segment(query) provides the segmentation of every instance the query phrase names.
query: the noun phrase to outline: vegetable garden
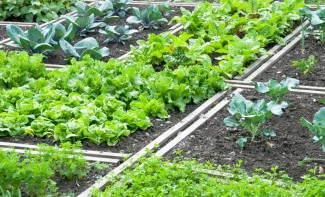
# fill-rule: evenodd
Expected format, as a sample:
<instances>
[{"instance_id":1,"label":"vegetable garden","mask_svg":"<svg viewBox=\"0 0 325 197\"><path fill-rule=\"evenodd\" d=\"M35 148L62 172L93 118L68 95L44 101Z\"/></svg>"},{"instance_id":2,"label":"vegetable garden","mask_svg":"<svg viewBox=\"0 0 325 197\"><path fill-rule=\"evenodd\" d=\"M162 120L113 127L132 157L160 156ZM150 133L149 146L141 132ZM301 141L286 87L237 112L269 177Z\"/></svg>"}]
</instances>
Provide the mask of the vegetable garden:
<instances>
[{"instance_id":1,"label":"vegetable garden","mask_svg":"<svg viewBox=\"0 0 325 197\"><path fill-rule=\"evenodd\" d=\"M0 1L0 124L0 196L204 196L325 196L324 186L325 142L325 8L323 2L305 2L301 0L274 1L270 0L221 0L217 2L149 2L125 0L87 1L47 1L7 1Z\"/></svg>"}]
</instances>

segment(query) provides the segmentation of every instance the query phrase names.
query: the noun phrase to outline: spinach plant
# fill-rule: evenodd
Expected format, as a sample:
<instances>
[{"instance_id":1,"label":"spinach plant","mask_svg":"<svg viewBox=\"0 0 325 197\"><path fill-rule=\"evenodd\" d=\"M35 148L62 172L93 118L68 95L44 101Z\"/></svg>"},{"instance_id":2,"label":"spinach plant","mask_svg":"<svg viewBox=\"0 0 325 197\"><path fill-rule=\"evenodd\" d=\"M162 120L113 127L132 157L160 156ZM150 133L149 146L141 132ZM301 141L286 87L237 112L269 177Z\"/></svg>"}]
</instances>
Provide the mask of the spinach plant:
<instances>
[{"instance_id":1,"label":"spinach plant","mask_svg":"<svg viewBox=\"0 0 325 197\"><path fill-rule=\"evenodd\" d=\"M135 7L133 9L133 16L131 16L127 18L127 22L131 24L140 24L142 25L144 29L152 28L155 29L159 29L159 25L168 23L168 20L165 18L163 16L156 5L150 5L150 6L142 10L138 10L140 9Z\"/></svg>"},{"instance_id":2,"label":"spinach plant","mask_svg":"<svg viewBox=\"0 0 325 197\"><path fill-rule=\"evenodd\" d=\"M303 58L301 60L293 61L292 64L293 66L298 67L299 71L301 72L305 75L310 74L312 71L315 63L319 62L317 61L319 60L315 59L315 56L311 55L310 55L307 60Z\"/></svg>"},{"instance_id":3,"label":"spinach plant","mask_svg":"<svg viewBox=\"0 0 325 197\"><path fill-rule=\"evenodd\" d=\"M254 82L255 88L258 92L263 93L265 93L268 99L268 100L273 101L277 103L279 103L285 95L286 94L290 91L290 88L295 88L299 86L299 80L291 78L286 78L288 79L283 80L279 83L275 80L271 80L267 82L263 83L264 82Z\"/></svg>"},{"instance_id":4,"label":"spinach plant","mask_svg":"<svg viewBox=\"0 0 325 197\"><path fill-rule=\"evenodd\" d=\"M70 55L71 56L76 58L79 60L87 54L94 59L100 60L104 57L108 56L109 54L109 49L105 47L101 48L100 50L99 45L96 40L95 38L89 37L90 38L86 38L78 42L73 46L66 41L62 39L60 41L60 45L63 51Z\"/></svg>"},{"instance_id":5,"label":"spinach plant","mask_svg":"<svg viewBox=\"0 0 325 197\"><path fill-rule=\"evenodd\" d=\"M22 48L30 54L39 53L45 53L53 51L54 49L50 42L53 35L53 31L44 31L38 26L28 29L27 34L20 28L15 25L11 24L6 26L6 31L9 38L14 42L13 44L9 43L6 45L16 48Z\"/></svg>"},{"instance_id":6,"label":"spinach plant","mask_svg":"<svg viewBox=\"0 0 325 197\"><path fill-rule=\"evenodd\" d=\"M89 16L75 17L68 15L63 16L63 18L65 18L67 23L69 24L73 24L75 26L77 35L85 37L87 32L95 32L95 28L105 26L106 24L102 22L96 22L96 17L93 13Z\"/></svg>"},{"instance_id":7,"label":"spinach plant","mask_svg":"<svg viewBox=\"0 0 325 197\"><path fill-rule=\"evenodd\" d=\"M275 131L269 130L265 130L261 131L261 126L268 121L272 114L277 115L282 115L283 111L281 110L285 108L289 105L285 102L280 103L282 104L278 104L272 101L267 102L263 99L256 102L251 101L245 99L241 94L237 94L233 96L228 108L228 112L232 115L224 119L224 125L235 128L239 126L243 127L250 133L251 137L250 137L252 142L257 137L262 134L266 136L272 136L272 137L276 136ZM248 139L247 137L240 137L236 142L243 150Z\"/></svg>"},{"instance_id":8,"label":"spinach plant","mask_svg":"<svg viewBox=\"0 0 325 197\"><path fill-rule=\"evenodd\" d=\"M308 128L309 132L314 135L313 140L315 142L319 142L321 143L323 152L325 152L325 107L322 107L314 116L313 121L312 123L302 117L300 118L300 122L303 128ZM325 161L325 159L310 158L306 157L302 162L302 163L313 160L320 160Z\"/></svg>"},{"instance_id":9,"label":"spinach plant","mask_svg":"<svg viewBox=\"0 0 325 197\"><path fill-rule=\"evenodd\" d=\"M107 26L104 31L100 29L99 32L103 34L105 34L109 37L103 42L106 44L109 42L115 42L124 44L124 43L132 38L131 34L138 32L137 30L131 29L130 31L129 26L125 25L120 25L118 26Z\"/></svg>"}]
</instances>

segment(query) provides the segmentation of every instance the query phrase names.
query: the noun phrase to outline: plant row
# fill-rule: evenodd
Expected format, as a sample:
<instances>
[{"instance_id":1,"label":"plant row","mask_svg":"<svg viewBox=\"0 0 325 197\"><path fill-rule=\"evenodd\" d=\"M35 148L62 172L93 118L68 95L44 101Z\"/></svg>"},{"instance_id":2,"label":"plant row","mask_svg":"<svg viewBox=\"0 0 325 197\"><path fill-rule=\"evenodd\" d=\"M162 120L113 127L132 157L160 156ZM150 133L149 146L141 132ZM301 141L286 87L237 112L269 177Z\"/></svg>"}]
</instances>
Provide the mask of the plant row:
<instances>
[{"instance_id":1,"label":"plant row","mask_svg":"<svg viewBox=\"0 0 325 197\"><path fill-rule=\"evenodd\" d=\"M15 25L9 25L6 27L8 38L9 36L14 43L8 45L15 48L20 48L26 51L30 54L39 53L46 55L49 53L59 49L63 50L68 56L67 60L70 60L72 56L79 60L88 53L92 58L100 60L109 55L109 49L106 47L100 48L96 39L92 37L88 37L72 45L72 42L76 36L79 37L85 37L90 33L98 32L107 36L107 39L102 43L114 42L123 44L132 38L131 34L138 32L138 30L130 29L128 25L110 26L106 23L126 16L126 13L129 9L129 5L131 1L120 0L116 1L107 0L101 3L97 3L93 7L83 2L77 2L75 5L77 12L77 16L67 15L63 16L66 21L66 26L60 24L49 24L43 29L38 25L28 29L26 34L22 29ZM162 23L167 25L168 21L163 15L170 15L171 9L167 2L159 5L151 5L141 10L137 7L133 8L133 16L128 17L126 21L130 24L138 24L144 28L151 28L158 29Z\"/></svg>"},{"instance_id":2,"label":"plant row","mask_svg":"<svg viewBox=\"0 0 325 197\"><path fill-rule=\"evenodd\" d=\"M25 21L30 22L47 22L59 18L59 15L64 14L69 11L73 10L73 6L76 2L76 0L19 0L21 1L13 0L2 0L0 4L0 20L12 19Z\"/></svg>"},{"instance_id":3,"label":"plant row","mask_svg":"<svg viewBox=\"0 0 325 197\"><path fill-rule=\"evenodd\" d=\"M7 196L57 196L57 187L55 181L53 181L53 177L59 177L66 180L81 179L87 174L91 167L95 167L98 171L109 167L105 164L93 163L87 163L85 158L80 150L81 144L64 143L57 147L43 145L39 145L37 150L38 154L33 153L31 150L25 150L25 154L19 154L12 150L5 151L0 149L1 162L0 169L0 196Z\"/></svg>"},{"instance_id":4,"label":"plant row","mask_svg":"<svg viewBox=\"0 0 325 197\"><path fill-rule=\"evenodd\" d=\"M283 2L276 2L272 4L260 2L259 9L252 11L249 5L243 1L233 2L224 2L220 7L215 8L208 3L200 4L192 13L182 9L183 15L174 19L180 22L187 20L188 25L184 25L186 31L176 36L167 33L159 35L150 35L148 42L139 41L140 48L132 50L131 55L123 62L112 59L107 63L94 60L85 55L82 61L72 60L71 65L59 70L47 71L41 61L42 57L38 53L30 57L25 53L18 54L1 52L2 73L0 78L1 90L0 114L1 136L11 136L27 134L43 137L52 137L57 141L68 141L89 140L97 144L105 142L109 145L115 145L122 138L139 129L144 130L151 126L150 117L168 118L168 110L178 109L185 112L185 106L190 103L199 103L227 87L222 76L230 77L244 70L246 64L254 60L261 54L265 53L266 43L270 43L273 37L267 38L261 33L269 29L277 29L274 40L281 40L281 36L288 32L294 20L299 18L297 9L302 6L296 1L288 0ZM218 52L220 56L219 66L212 66L212 61L209 54ZM281 24L267 22L272 17ZM258 29L260 23L266 30Z\"/></svg>"},{"instance_id":5,"label":"plant row","mask_svg":"<svg viewBox=\"0 0 325 197\"><path fill-rule=\"evenodd\" d=\"M210 163L204 164L199 164L195 161L175 161L171 163L160 158L152 157L148 159L142 158L132 169L128 169L111 182L104 191L93 190L92 196L100 197L109 196L115 197L122 196L173 196L177 197L192 196L303 196L321 196L325 194L323 189L325 183L322 176L318 177L314 176L315 170L310 172L310 174L305 176L303 182L294 183L287 175L282 172L278 172L276 167L272 168L272 172L265 172L257 171L250 176L240 168L240 162L234 167L226 165L215 167ZM210 175L205 171L207 169L218 175Z\"/></svg>"}]
</instances>

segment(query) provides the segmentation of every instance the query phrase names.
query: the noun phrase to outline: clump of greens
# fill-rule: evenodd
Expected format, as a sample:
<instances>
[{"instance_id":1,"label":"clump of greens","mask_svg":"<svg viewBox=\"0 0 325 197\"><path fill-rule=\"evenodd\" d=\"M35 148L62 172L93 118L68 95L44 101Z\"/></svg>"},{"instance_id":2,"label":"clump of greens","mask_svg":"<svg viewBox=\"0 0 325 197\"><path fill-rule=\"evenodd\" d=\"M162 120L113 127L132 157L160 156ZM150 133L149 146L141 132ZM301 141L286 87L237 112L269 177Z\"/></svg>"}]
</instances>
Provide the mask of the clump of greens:
<instances>
[{"instance_id":1,"label":"clump of greens","mask_svg":"<svg viewBox=\"0 0 325 197\"><path fill-rule=\"evenodd\" d=\"M100 27L104 27L105 25L105 23L101 22L96 22L96 18L95 14L90 14L92 15L79 16L75 17L68 15L63 16L64 20L65 19L68 24L72 24L76 30L76 34L80 36L85 37L87 32L88 33L91 32L95 32L95 28Z\"/></svg>"},{"instance_id":2,"label":"clump of greens","mask_svg":"<svg viewBox=\"0 0 325 197\"><path fill-rule=\"evenodd\" d=\"M267 122L272 115L276 115L280 116L283 112L282 110L288 106L288 102L283 102L280 104L278 104L273 101L267 102L263 99L256 102L251 101L245 99L241 94L237 94L233 96L228 108L228 112L232 115L224 119L224 125L235 128L239 126L243 127L249 132L251 136L249 137L251 141L254 141L257 136L261 135L275 137L276 135L275 131L267 129L262 131L260 127ZM236 143L243 149L248 140L248 137L240 137Z\"/></svg>"},{"instance_id":3,"label":"clump of greens","mask_svg":"<svg viewBox=\"0 0 325 197\"><path fill-rule=\"evenodd\" d=\"M105 57L109 55L109 49L105 47L104 47L100 49L96 39L90 37L82 40L78 42L73 46L66 41L62 39L59 42L61 47L63 51L69 55L70 55L70 60L72 56L73 57L78 58L76 59L80 60L86 55L90 55L90 57L97 60L101 60L104 56Z\"/></svg>"},{"instance_id":4,"label":"clump of greens","mask_svg":"<svg viewBox=\"0 0 325 197\"><path fill-rule=\"evenodd\" d=\"M55 19L58 19L60 14L64 14L68 11L73 10L73 6L76 2L76 0L18 0L20 1L14 0L2 0L0 3L0 20L5 20L9 18L14 18L25 21L30 22L48 22Z\"/></svg>"},{"instance_id":5,"label":"clump of greens","mask_svg":"<svg viewBox=\"0 0 325 197\"><path fill-rule=\"evenodd\" d=\"M313 34L313 36L317 39L319 39L323 44L325 41L325 8L320 6L317 9L317 10L312 11L309 7L305 6L304 8L300 9L300 13L309 21L311 25L308 29L304 29L304 34Z\"/></svg>"},{"instance_id":6,"label":"clump of greens","mask_svg":"<svg viewBox=\"0 0 325 197\"><path fill-rule=\"evenodd\" d=\"M312 55L310 55L307 60L304 58L300 59L302 60L293 61L292 64L294 66L298 68L300 72L301 72L305 75L310 74L313 70L313 68L316 62L317 64L318 60Z\"/></svg>"},{"instance_id":7,"label":"clump of greens","mask_svg":"<svg viewBox=\"0 0 325 197\"><path fill-rule=\"evenodd\" d=\"M8 52L0 51L0 89L9 89L26 85L28 83L46 76L47 73L45 69L45 65L42 62L42 55L38 54L34 54L33 56L29 56L26 52Z\"/></svg>"},{"instance_id":8,"label":"clump of greens","mask_svg":"<svg viewBox=\"0 0 325 197\"><path fill-rule=\"evenodd\" d=\"M324 153L325 151L325 107L324 107L319 110L319 111L315 113L312 123L302 117L300 118L300 122L303 128L308 128L309 132L314 135L313 140L314 142L318 142L322 145L322 149ZM311 158L306 157L303 161L302 163L309 161L316 160L318 160L325 161L325 159Z\"/></svg>"},{"instance_id":9,"label":"clump of greens","mask_svg":"<svg viewBox=\"0 0 325 197\"><path fill-rule=\"evenodd\" d=\"M6 45L16 48L21 48L28 52L29 54L40 53L45 53L50 52L54 50L53 46L50 43L52 36L51 31L45 31L39 26L33 27L28 29L27 34L20 28L15 25L11 24L6 26L6 30L8 37L15 43L9 43Z\"/></svg>"},{"instance_id":10,"label":"clump of greens","mask_svg":"<svg viewBox=\"0 0 325 197\"><path fill-rule=\"evenodd\" d=\"M129 26L125 25L121 25L117 26L106 26L105 30L99 30L100 33L105 34L109 37L103 42L106 44L109 42L113 42L120 43L124 44L124 43L132 38L131 34L138 32L137 30L131 29L130 31Z\"/></svg>"},{"instance_id":11,"label":"clump of greens","mask_svg":"<svg viewBox=\"0 0 325 197\"><path fill-rule=\"evenodd\" d=\"M258 92L263 93L267 96L268 100L273 101L277 103L279 103L283 98L290 90L292 88L297 88L299 85L299 80L291 78L286 78L288 79L283 80L279 83L275 80L271 80L267 82L263 83L264 82L254 82L255 88Z\"/></svg>"},{"instance_id":12,"label":"clump of greens","mask_svg":"<svg viewBox=\"0 0 325 197\"><path fill-rule=\"evenodd\" d=\"M228 166L220 166L216 169L208 164L199 164L194 161L181 161L172 163L156 157L152 157L147 159L141 159L139 163L135 164L132 169L127 169L124 173L120 175L109 184L104 191L94 190L92 196L98 197L109 196L113 197L126 196L173 196L177 197L198 196L270 196L310 196L311 193L320 196L324 194L323 188L325 187L325 184L321 177L317 178L316 176L309 175L301 182L295 183L286 177L285 174L277 172L271 172L269 176L261 174L254 173L251 177L241 169L239 164L236 168ZM210 169L211 172L216 174L228 172L235 176L220 176L210 175L203 170ZM266 181L262 178L271 178L273 181ZM280 182L284 184L276 184Z\"/></svg>"},{"instance_id":13,"label":"clump of greens","mask_svg":"<svg viewBox=\"0 0 325 197\"><path fill-rule=\"evenodd\" d=\"M144 29L152 28L155 29L159 29L159 25L166 24L168 23L168 19L164 18L157 5L150 5L150 6L144 9L140 10L139 8L135 7L133 9L133 16L131 16L127 18L127 22L131 24L141 24Z\"/></svg>"},{"instance_id":14,"label":"clump of greens","mask_svg":"<svg viewBox=\"0 0 325 197\"><path fill-rule=\"evenodd\" d=\"M65 143L58 147L53 147L45 145L39 145L38 150L39 154L33 154L30 150L26 150L24 156L20 155L14 151L4 151L0 149L1 164L0 167L0 184L3 191L12 191L12 193L17 193L21 190L29 196L46 196L50 195L53 196L57 195L57 190L56 185L52 178L57 177L65 178L69 180L83 178L88 171L90 166L87 162L80 149L81 144L79 143L73 145L70 143Z\"/></svg>"}]
</instances>

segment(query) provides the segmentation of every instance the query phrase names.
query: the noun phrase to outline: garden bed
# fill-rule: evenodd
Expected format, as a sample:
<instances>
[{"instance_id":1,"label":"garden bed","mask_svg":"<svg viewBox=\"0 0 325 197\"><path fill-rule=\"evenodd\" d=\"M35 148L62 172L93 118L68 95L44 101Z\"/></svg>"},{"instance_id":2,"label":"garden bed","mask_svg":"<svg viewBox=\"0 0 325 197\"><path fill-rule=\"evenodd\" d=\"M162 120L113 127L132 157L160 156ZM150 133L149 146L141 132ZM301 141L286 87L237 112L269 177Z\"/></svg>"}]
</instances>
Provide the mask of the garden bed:
<instances>
[{"instance_id":1,"label":"garden bed","mask_svg":"<svg viewBox=\"0 0 325 197\"><path fill-rule=\"evenodd\" d=\"M170 117L168 120L163 120L155 118L151 119L153 126L144 131L137 131L133 133L129 136L122 140L115 146L108 146L104 143L100 145L95 144L91 142L83 142L83 150L96 150L100 151L113 152L136 153L148 144L159 136L164 132L176 124L184 118L198 107L201 105L191 105L187 105L186 112L182 113L178 111L173 111L169 113ZM44 143L50 145L56 145L60 142L54 142L54 138L43 138L28 136L15 136L13 137L7 136L3 137L0 137L0 141L5 142L12 142L25 144L36 145L40 143Z\"/></svg>"},{"instance_id":2,"label":"garden bed","mask_svg":"<svg viewBox=\"0 0 325 197\"><path fill-rule=\"evenodd\" d=\"M293 94L291 93L282 100L290 102L290 106L287 108L282 116L272 116L269 122L265 124L265 127L276 131L278 135L274 138L266 137L258 138L256 143L249 142L244 150L241 150L236 143L239 136L248 136L247 132L240 128L233 130L224 126L223 119L230 115L225 107L191 135L181 142L168 154L166 158L170 159L174 157L173 152L182 149L184 157L196 158L201 162L210 161L216 164L229 164L234 165L240 160L242 160L242 168L249 172L253 172L255 168L260 168L267 170L274 166L278 166L280 170L284 170L297 181L302 176L308 173L309 169L322 165L324 168L324 163L317 163L311 162L299 167L297 163L306 157L319 158L323 157L323 153L320 144L315 144L311 142L312 135L306 129L301 127L299 122L300 116L312 121L313 115L323 106L315 101L321 96L309 94ZM256 90L245 90L242 95L251 100L256 100L262 96L256 94Z\"/></svg>"},{"instance_id":3,"label":"garden bed","mask_svg":"<svg viewBox=\"0 0 325 197\"><path fill-rule=\"evenodd\" d=\"M313 37L309 37L305 39L305 51L306 52L302 53L301 42L298 44L284 56L277 61L277 62L262 73L256 77L255 81L265 81L271 78L276 80L280 80L284 79L288 77L299 79L301 85L320 86L325 87L325 78L324 74L325 70L325 45L317 41ZM314 55L318 62L316 62L311 73L306 75L302 74L297 67L292 66L293 61L301 60L303 58L308 59L309 55Z\"/></svg>"},{"instance_id":4,"label":"garden bed","mask_svg":"<svg viewBox=\"0 0 325 197\"><path fill-rule=\"evenodd\" d=\"M115 167L117 166L110 164L108 168L104 170L97 170L92 167L88 172L82 179L78 180L77 179L69 180L58 177L53 178L53 179L57 184L59 196L68 196L74 194L73 196L76 196L93 184L100 178L104 176Z\"/></svg>"}]
</instances>

